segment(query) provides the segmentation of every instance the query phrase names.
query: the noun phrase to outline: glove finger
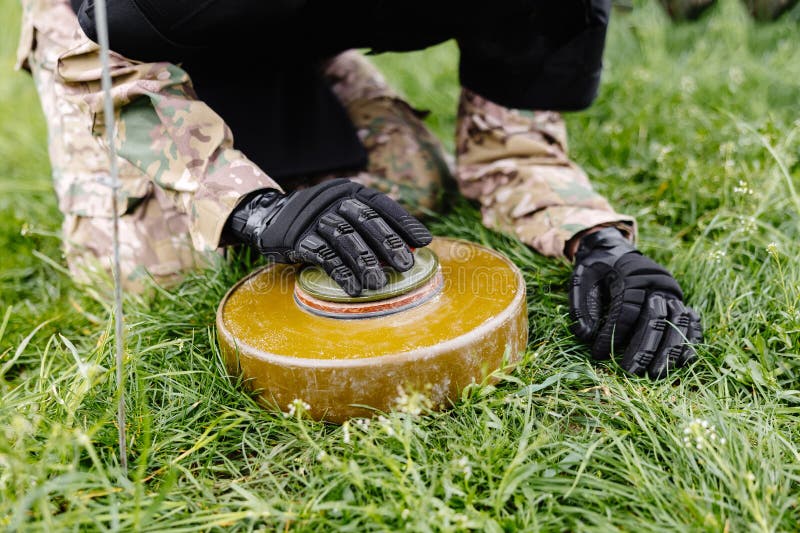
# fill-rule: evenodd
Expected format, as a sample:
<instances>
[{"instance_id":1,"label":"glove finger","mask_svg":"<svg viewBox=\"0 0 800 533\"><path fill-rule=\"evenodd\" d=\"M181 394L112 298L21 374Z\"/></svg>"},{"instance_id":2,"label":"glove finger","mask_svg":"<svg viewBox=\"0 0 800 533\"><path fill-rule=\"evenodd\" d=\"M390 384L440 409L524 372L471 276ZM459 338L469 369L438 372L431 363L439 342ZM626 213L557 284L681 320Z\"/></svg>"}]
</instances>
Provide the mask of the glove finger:
<instances>
[{"instance_id":1,"label":"glove finger","mask_svg":"<svg viewBox=\"0 0 800 533\"><path fill-rule=\"evenodd\" d=\"M691 323L691 317L689 311L681 301L674 298L666 298L667 312L666 326L662 336L661 344L648 369L648 375L653 379L665 378L669 371L681 366L685 363L683 355L687 349L694 351L686 344Z\"/></svg>"},{"instance_id":2,"label":"glove finger","mask_svg":"<svg viewBox=\"0 0 800 533\"><path fill-rule=\"evenodd\" d=\"M572 331L577 338L587 343L592 343L600 323L602 313L608 304L608 292L603 281L607 271L593 266L589 267L581 264L574 269L568 296Z\"/></svg>"},{"instance_id":3,"label":"glove finger","mask_svg":"<svg viewBox=\"0 0 800 533\"><path fill-rule=\"evenodd\" d=\"M687 340L678 362L678 366L688 365L698 358L693 345L702 343L704 340L700 316L691 308L687 308L690 317L688 331L686 336Z\"/></svg>"},{"instance_id":4,"label":"glove finger","mask_svg":"<svg viewBox=\"0 0 800 533\"><path fill-rule=\"evenodd\" d=\"M674 368L679 368L692 363L698 357L693 345L703 342L702 328L699 315L691 308L687 307L681 301L673 304L675 311L670 310L670 314L667 332L671 335L672 339L665 339L661 342L665 347L672 346L668 351L668 363L667 372ZM651 369L649 372L651 376L657 379L667 373L659 369ZM670 333L671 329L676 333Z\"/></svg>"},{"instance_id":5,"label":"glove finger","mask_svg":"<svg viewBox=\"0 0 800 533\"><path fill-rule=\"evenodd\" d=\"M375 255L352 225L340 216L332 212L327 212L319 220L317 224L317 232L343 260L345 265L356 275L364 289L378 289L386 285L387 279Z\"/></svg>"},{"instance_id":6,"label":"glove finger","mask_svg":"<svg viewBox=\"0 0 800 533\"><path fill-rule=\"evenodd\" d=\"M361 282L323 238L316 233L312 232L301 241L298 247L301 258L304 262L314 264L321 266L332 279L350 296L358 296L362 290Z\"/></svg>"},{"instance_id":7,"label":"glove finger","mask_svg":"<svg viewBox=\"0 0 800 533\"><path fill-rule=\"evenodd\" d=\"M596 359L607 359L613 353L620 353L623 347L627 345L631 332L636 324L646 299L646 291L638 289L619 290L620 282L615 280L609 286L610 303L606 319L597 334L592 347L592 357Z\"/></svg>"},{"instance_id":8,"label":"glove finger","mask_svg":"<svg viewBox=\"0 0 800 533\"><path fill-rule=\"evenodd\" d=\"M400 237L374 209L355 199L347 199L341 203L337 212L345 219L350 222L377 256L398 271L403 272L409 270L414 264L414 258L405 242Z\"/></svg>"},{"instance_id":9,"label":"glove finger","mask_svg":"<svg viewBox=\"0 0 800 533\"><path fill-rule=\"evenodd\" d=\"M668 353L659 349L662 345L662 340L668 326L666 321L669 313L666 299L662 294L654 293L647 298L632 336L624 353L621 365L626 371L638 376L644 375L653 362L657 368L666 368Z\"/></svg>"},{"instance_id":10,"label":"glove finger","mask_svg":"<svg viewBox=\"0 0 800 533\"><path fill-rule=\"evenodd\" d=\"M374 209L397 233L406 243L415 248L424 247L431 243L433 237L427 228L418 220L406 211L401 205L384 194L368 188L362 188L356 192L356 197Z\"/></svg>"}]
</instances>

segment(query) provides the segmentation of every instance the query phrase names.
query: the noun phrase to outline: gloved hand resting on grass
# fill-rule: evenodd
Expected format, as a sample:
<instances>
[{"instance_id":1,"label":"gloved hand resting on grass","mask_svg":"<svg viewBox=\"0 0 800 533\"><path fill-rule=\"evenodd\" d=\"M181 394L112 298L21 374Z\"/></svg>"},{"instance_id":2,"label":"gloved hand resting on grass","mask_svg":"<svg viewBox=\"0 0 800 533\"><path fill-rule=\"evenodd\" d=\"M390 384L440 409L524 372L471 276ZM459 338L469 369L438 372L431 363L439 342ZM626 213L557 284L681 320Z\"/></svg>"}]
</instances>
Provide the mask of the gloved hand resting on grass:
<instances>
[{"instance_id":1,"label":"gloved hand resting on grass","mask_svg":"<svg viewBox=\"0 0 800 533\"><path fill-rule=\"evenodd\" d=\"M345 179L334 179L309 188L285 194L273 189L257 192L240 204L229 218L226 227L232 239L252 246L261 253L277 262L288 263L304 263L320 265L350 296L358 296L363 289L379 289L388 282L381 265L381 261L401 272L409 270L415 262L409 247L418 248L430 244L432 237L429 231L415 218L388 196Z\"/></svg>"},{"instance_id":2,"label":"gloved hand resting on grass","mask_svg":"<svg viewBox=\"0 0 800 533\"><path fill-rule=\"evenodd\" d=\"M691 344L703 341L699 315L683 303L683 293L678 283L666 269L643 255L616 228L606 228L582 237L576 256L576 262L569 294L570 316L574 322L572 328L577 337L591 346L592 356L596 359L607 359L613 354L622 356L620 365L628 372L657 379L665 377L669 370L686 365L697 357Z\"/></svg>"}]
</instances>

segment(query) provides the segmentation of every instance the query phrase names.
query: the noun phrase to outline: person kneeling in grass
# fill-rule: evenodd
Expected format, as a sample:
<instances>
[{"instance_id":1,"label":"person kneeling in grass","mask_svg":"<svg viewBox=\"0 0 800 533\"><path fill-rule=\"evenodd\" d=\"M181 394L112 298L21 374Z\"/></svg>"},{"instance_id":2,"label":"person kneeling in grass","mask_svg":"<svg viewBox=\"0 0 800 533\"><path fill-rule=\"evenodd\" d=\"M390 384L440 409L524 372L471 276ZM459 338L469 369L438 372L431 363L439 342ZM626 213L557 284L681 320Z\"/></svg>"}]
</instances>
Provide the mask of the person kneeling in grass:
<instances>
[{"instance_id":1,"label":"person kneeling in grass","mask_svg":"<svg viewBox=\"0 0 800 533\"><path fill-rule=\"evenodd\" d=\"M571 259L575 265L569 296L573 330L598 359L621 353L621 365L630 373L660 378L696 357L691 344L702 340L699 316L683 303L683 294L672 274L634 248L635 220L616 212L592 187L585 173L568 158L565 123L556 110L577 110L591 105L597 91L610 4L608 0L465 2L286 0L195 3L175 0L108 0L113 92L118 130L117 146L124 210L120 220L124 284L130 290L141 290L144 275L163 283L174 281L201 261L204 255L226 245L245 244L279 262L320 264L351 296L386 284L381 262L402 271L414 265L410 248L425 246L433 237L414 215L439 208L447 181L454 177L463 195L480 203L486 227L512 234L542 254ZM108 172L108 147L103 143L101 73L92 1L22 0L25 8L19 62L32 71L47 120L54 182L64 220L65 254L77 280L89 281L93 271L110 269L112 220L108 187L101 182ZM370 48L372 52L416 50L453 38L459 44L461 89L456 132L457 162L451 174L440 143L421 121L422 114L406 102L355 48Z\"/></svg>"}]
</instances>

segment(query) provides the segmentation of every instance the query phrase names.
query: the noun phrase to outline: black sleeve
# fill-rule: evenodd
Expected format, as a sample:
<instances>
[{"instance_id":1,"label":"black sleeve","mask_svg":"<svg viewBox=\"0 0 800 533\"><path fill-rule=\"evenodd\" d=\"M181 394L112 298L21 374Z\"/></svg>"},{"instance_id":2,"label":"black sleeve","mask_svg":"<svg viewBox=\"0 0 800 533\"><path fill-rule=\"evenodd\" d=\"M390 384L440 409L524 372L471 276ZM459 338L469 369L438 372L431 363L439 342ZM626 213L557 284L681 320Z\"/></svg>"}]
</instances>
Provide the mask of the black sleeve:
<instances>
[{"instance_id":1,"label":"black sleeve","mask_svg":"<svg viewBox=\"0 0 800 533\"><path fill-rule=\"evenodd\" d=\"M588 107L596 97L602 68L602 57L611 6L610 0L565 0L557 2L530 2L528 12L509 13L504 19L485 26L474 26L458 38L461 53L460 74L462 85L491 100L507 107L571 111Z\"/></svg>"},{"instance_id":2,"label":"black sleeve","mask_svg":"<svg viewBox=\"0 0 800 533\"><path fill-rule=\"evenodd\" d=\"M307 0L209 0L202 2L195 0L107 0L107 9L110 46L116 52L136 60L180 62L213 50L223 44L227 47L234 47L239 43L255 39L263 29L264 22L269 21L271 26L280 27L282 21L295 17ZM97 41L97 30L94 18L94 0L70 0L76 13L81 27L90 39Z\"/></svg>"}]
</instances>

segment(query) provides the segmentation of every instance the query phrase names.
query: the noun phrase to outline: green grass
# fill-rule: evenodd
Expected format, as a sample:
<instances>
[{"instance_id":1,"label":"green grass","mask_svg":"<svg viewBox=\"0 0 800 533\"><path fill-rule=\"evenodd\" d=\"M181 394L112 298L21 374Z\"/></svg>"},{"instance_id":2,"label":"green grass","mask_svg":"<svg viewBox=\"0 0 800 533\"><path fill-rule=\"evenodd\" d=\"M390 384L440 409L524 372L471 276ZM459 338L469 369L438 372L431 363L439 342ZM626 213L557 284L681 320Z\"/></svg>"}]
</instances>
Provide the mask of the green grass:
<instances>
[{"instance_id":1,"label":"green grass","mask_svg":"<svg viewBox=\"0 0 800 533\"><path fill-rule=\"evenodd\" d=\"M538 256L520 244L481 228L476 210L464 202L432 224L437 233L468 238L502 250L524 269L528 282L531 325L529 350L519 368L493 386L471 387L457 407L445 413L389 413L367 425L332 426L264 411L227 376L215 346L213 323L216 304L229 286L253 266L243 257L188 279L179 289L127 301L129 479L121 477L116 458L115 393L110 312L71 283L60 252L59 214L51 191L43 122L30 77L11 71L20 8L14 0L0 2L0 149L0 490L0 527L25 530L134 529L184 531L223 529L454 531L458 530L631 531L794 531L800 521L800 113L800 46L797 11L774 25L753 25L736 1L724 1L697 24L669 26L653 2L638 4L632 14L617 14L611 28L602 93L591 110L568 116L573 154L617 207L640 220L641 248L675 272L693 306L703 314L707 344L699 348L700 361L673 381L656 383L624 375L614 363L594 364L569 332L565 287L571 267ZM453 45L444 45L417 55L379 57L379 63L417 106L434 110L431 126L451 145L457 91Z\"/></svg>"}]
</instances>

